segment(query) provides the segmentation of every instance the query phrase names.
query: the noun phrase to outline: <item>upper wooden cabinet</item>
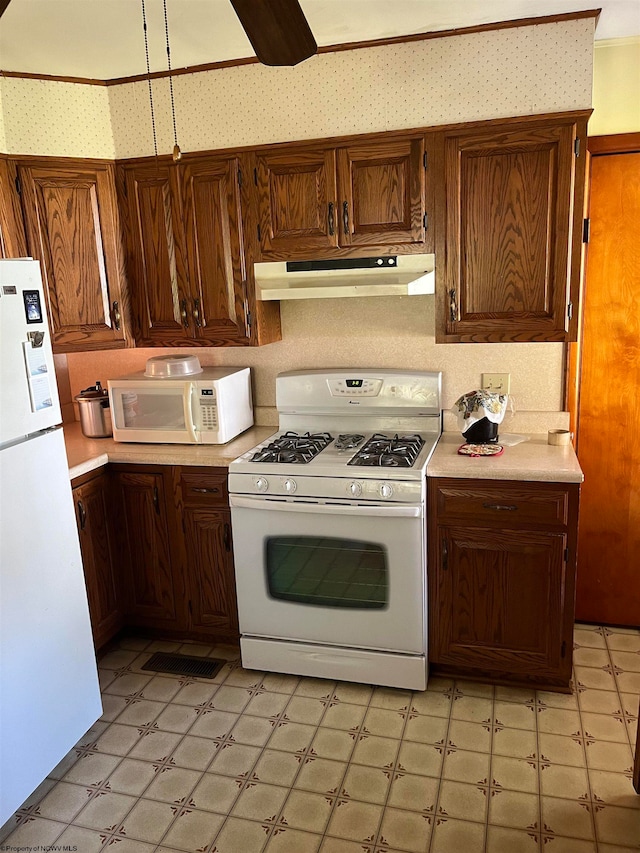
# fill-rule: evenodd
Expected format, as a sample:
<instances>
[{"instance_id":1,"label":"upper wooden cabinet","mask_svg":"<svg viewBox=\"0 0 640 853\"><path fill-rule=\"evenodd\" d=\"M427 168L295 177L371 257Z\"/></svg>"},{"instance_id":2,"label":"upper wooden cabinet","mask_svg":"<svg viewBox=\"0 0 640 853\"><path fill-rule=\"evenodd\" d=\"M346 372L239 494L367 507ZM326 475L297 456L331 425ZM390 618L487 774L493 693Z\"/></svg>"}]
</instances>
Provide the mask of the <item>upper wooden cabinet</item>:
<instances>
[{"instance_id":1,"label":"upper wooden cabinet","mask_svg":"<svg viewBox=\"0 0 640 853\"><path fill-rule=\"evenodd\" d=\"M437 205L439 213L436 274L438 299L437 340L441 342L564 341L576 339L580 278L583 204L586 156L586 112L536 119L495 122L471 129L445 131L443 135L444 179L439 182Z\"/></svg>"},{"instance_id":2,"label":"upper wooden cabinet","mask_svg":"<svg viewBox=\"0 0 640 853\"><path fill-rule=\"evenodd\" d=\"M363 250L405 253L433 251L433 229L429 224L428 209L432 208L432 182L427 180L430 149L433 143L433 135L420 135L364 141L338 147L289 146L255 153L254 182L257 188L258 232L262 260L271 260L352 254L363 254Z\"/></svg>"},{"instance_id":3,"label":"upper wooden cabinet","mask_svg":"<svg viewBox=\"0 0 640 853\"><path fill-rule=\"evenodd\" d=\"M263 343L280 338L279 322L261 323L253 297L253 280L248 276L245 265L239 159L206 156L175 164L165 162L137 163L123 167L121 187L126 209L129 280L136 343L143 346L225 345ZM266 311L273 313L278 309L271 305Z\"/></svg>"},{"instance_id":4,"label":"upper wooden cabinet","mask_svg":"<svg viewBox=\"0 0 640 853\"><path fill-rule=\"evenodd\" d=\"M0 156L0 258L20 258L28 255L24 226L19 196L17 190L17 172L15 163L6 157Z\"/></svg>"},{"instance_id":5,"label":"upper wooden cabinet","mask_svg":"<svg viewBox=\"0 0 640 853\"><path fill-rule=\"evenodd\" d=\"M18 172L25 220L29 254L40 260L42 270L54 351L63 352L125 347L123 269L113 164L84 161L48 159L18 162Z\"/></svg>"}]
</instances>

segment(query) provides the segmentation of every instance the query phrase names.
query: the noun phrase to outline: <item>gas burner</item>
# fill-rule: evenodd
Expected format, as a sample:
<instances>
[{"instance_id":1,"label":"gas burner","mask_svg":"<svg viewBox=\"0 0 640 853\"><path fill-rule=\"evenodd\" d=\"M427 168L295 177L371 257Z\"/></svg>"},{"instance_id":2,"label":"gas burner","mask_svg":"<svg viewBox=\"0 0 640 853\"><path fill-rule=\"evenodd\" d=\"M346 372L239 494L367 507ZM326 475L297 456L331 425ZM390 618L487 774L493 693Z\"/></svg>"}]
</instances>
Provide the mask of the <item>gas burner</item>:
<instances>
[{"instance_id":1,"label":"gas burner","mask_svg":"<svg viewBox=\"0 0 640 853\"><path fill-rule=\"evenodd\" d=\"M374 434L347 464L358 466L401 467L407 468L412 466L424 444L424 440L417 434L400 436L397 434L393 437L382 434Z\"/></svg>"},{"instance_id":2,"label":"gas burner","mask_svg":"<svg viewBox=\"0 0 640 853\"><path fill-rule=\"evenodd\" d=\"M340 434L336 440L334 447L338 450L354 449L364 441L364 435L360 434Z\"/></svg>"},{"instance_id":3,"label":"gas burner","mask_svg":"<svg viewBox=\"0 0 640 853\"><path fill-rule=\"evenodd\" d=\"M266 462L303 464L308 462L320 453L334 438L328 433L300 434L289 431L279 436L267 445L254 454L251 461L258 462Z\"/></svg>"}]
</instances>

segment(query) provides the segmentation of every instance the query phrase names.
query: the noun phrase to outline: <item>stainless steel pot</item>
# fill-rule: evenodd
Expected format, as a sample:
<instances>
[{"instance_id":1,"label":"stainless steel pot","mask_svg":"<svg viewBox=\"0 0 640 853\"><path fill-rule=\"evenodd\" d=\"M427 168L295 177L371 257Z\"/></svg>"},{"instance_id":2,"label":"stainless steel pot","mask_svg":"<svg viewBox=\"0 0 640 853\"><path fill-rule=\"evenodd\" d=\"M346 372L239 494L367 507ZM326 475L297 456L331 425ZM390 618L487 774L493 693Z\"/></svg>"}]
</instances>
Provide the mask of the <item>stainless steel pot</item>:
<instances>
[{"instance_id":1,"label":"stainless steel pot","mask_svg":"<svg viewBox=\"0 0 640 853\"><path fill-rule=\"evenodd\" d=\"M91 438L110 437L112 433L112 422L107 389L103 389L100 382L96 382L95 386L83 390L75 399L78 404L82 431L85 436Z\"/></svg>"}]
</instances>

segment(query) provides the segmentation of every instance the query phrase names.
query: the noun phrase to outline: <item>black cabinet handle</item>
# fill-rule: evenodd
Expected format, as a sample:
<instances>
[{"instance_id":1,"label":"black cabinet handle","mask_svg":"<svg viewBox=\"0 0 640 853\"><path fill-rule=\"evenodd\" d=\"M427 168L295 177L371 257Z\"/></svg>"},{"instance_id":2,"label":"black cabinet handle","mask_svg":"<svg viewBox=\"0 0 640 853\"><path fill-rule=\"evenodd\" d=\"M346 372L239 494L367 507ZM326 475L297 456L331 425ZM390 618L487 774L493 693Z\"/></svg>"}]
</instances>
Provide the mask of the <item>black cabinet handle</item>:
<instances>
[{"instance_id":1,"label":"black cabinet handle","mask_svg":"<svg viewBox=\"0 0 640 853\"><path fill-rule=\"evenodd\" d=\"M498 511L517 511L518 507L515 505L503 505L499 504L483 503L483 507L487 509Z\"/></svg>"},{"instance_id":2,"label":"black cabinet handle","mask_svg":"<svg viewBox=\"0 0 640 853\"><path fill-rule=\"evenodd\" d=\"M153 492L153 503L156 513L160 515L159 496L158 487L154 485Z\"/></svg>"},{"instance_id":3,"label":"black cabinet handle","mask_svg":"<svg viewBox=\"0 0 640 853\"><path fill-rule=\"evenodd\" d=\"M448 549L446 540L444 540L442 546L442 570L447 572L448 568Z\"/></svg>"},{"instance_id":4,"label":"black cabinet handle","mask_svg":"<svg viewBox=\"0 0 640 853\"><path fill-rule=\"evenodd\" d=\"M83 504L81 500L78 500L77 503L78 512L80 525L80 530L84 530L86 523L86 511Z\"/></svg>"},{"instance_id":5,"label":"black cabinet handle","mask_svg":"<svg viewBox=\"0 0 640 853\"><path fill-rule=\"evenodd\" d=\"M328 225L329 235L332 236L335 234L335 229L334 210L335 206L333 202L329 202L328 207Z\"/></svg>"},{"instance_id":6,"label":"black cabinet handle","mask_svg":"<svg viewBox=\"0 0 640 853\"><path fill-rule=\"evenodd\" d=\"M120 332L121 326L121 315L119 309L119 305L118 301L113 301L112 306L112 312L114 325L116 330Z\"/></svg>"},{"instance_id":7,"label":"black cabinet handle","mask_svg":"<svg viewBox=\"0 0 640 853\"><path fill-rule=\"evenodd\" d=\"M226 551L229 552L231 551L231 531L229 523L225 523L224 528L224 546Z\"/></svg>"},{"instance_id":8,"label":"black cabinet handle","mask_svg":"<svg viewBox=\"0 0 640 853\"><path fill-rule=\"evenodd\" d=\"M344 233L346 236L349 232L349 208L348 201L343 201L343 227Z\"/></svg>"},{"instance_id":9,"label":"black cabinet handle","mask_svg":"<svg viewBox=\"0 0 640 853\"><path fill-rule=\"evenodd\" d=\"M194 492L207 494L211 493L212 494L219 494L219 488L217 487L208 488L200 487L194 487L193 490Z\"/></svg>"}]
</instances>

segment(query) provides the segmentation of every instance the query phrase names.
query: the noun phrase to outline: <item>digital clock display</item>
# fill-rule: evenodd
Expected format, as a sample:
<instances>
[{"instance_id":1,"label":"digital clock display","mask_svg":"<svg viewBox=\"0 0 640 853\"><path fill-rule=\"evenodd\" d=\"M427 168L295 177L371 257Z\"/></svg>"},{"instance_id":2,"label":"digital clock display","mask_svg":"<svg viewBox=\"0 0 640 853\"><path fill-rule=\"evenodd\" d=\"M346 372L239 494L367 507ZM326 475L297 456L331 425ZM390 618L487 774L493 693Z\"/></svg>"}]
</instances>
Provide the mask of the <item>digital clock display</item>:
<instances>
[{"instance_id":1,"label":"digital clock display","mask_svg":"<svg viewBox=\"0 0 640 853\"><path fill-rule=\"evenodd\" d=\"M361 388L363 385L363 379L346 379L346 386L349 388Z\"/></svg>"}]
</instances>

